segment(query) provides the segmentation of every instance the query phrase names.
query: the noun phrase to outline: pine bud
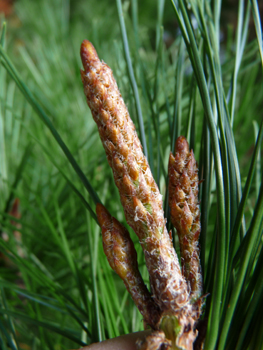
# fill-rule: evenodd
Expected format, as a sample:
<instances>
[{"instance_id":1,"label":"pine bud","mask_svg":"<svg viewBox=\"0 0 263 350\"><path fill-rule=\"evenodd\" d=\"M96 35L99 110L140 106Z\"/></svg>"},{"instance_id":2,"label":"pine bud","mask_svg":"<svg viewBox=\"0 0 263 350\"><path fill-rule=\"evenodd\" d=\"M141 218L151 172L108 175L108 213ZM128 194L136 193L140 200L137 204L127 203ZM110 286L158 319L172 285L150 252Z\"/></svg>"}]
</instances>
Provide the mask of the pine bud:
<instances>
[{"instance_id":1,"label":"pine bud","mask_svg":"<svg viewBox=\"0 0 263 350\"><path fill-rule=\"evenodd\" d=\"M200 213L198 201L198 168L194 156L193 151L189 151L189 146L186 139L181 135L176 142L176 149L175 156L170 154L168 174L169 176L169 204L171 211L171 222L176 229L179 238L180 246L182 270L187 281L189 281L191 288L191 299L196 300L201 296L202 290L202 279L200 262L199 257L199 251L198 240L201 228L200 225Z\"/></svg>"},{"instance_id":2,"label":"pine bud","mask_svg":"<svg viewBox=\"0 0 263 350\"><path fill-rule=\"evenodd\" d=\"M96 209L99 224L102 230L103 247L105 254L112 269L120 276L137 307L143 316L145 323L149 325L154 329L158 323L161 315L160 309L158 307L154 302L145 284L139 271L137 260L137 254L129 234L126 228L118 222L118 220L111 216L104 206L101 204L97 204Z\"/></svg>"},{"instance_id":3,"label":"pine bud","mask_svg":"<svg viewBox=\"0 0 263 350\"><path fill-rule=\"evenodd\" d=\"M118 187L127 223L133 228L139 239L144 252L154 300L162 310L176 310L184 306L189 298L188 288L184 278L181 273L179 262L165 225L162 203L162 197L154 180L146 158L143 153L141 144L136 132L135 127L119 91L111 70L104 62L100 61L95 49L89 41L85 40L81 46L81 56L84 68L81 74L85 94L94 119L97 124L101 140L105 149L108 161L112 169L116 186Z\"/></svg>"}]
</instances>

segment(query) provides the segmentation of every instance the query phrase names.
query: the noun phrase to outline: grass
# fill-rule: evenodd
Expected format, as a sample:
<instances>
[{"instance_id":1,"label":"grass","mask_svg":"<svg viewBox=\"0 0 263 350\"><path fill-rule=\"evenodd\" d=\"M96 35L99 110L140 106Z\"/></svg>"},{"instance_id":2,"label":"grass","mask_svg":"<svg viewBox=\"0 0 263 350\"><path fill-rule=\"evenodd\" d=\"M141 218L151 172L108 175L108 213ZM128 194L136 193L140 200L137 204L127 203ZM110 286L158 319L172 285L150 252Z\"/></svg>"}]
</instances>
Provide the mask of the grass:
<instances>
[{"instance_id":1,"label":"grass","mask_svg":"<svg viewBox=\"0 0 263 350\"><path fill-rule=\"evenodd\" d=\"M190 8L185 1L159 1L158 6L147 0L143 5L135 0L109 5L107 1L99 2L91 0L72 2L64 0L34 2L27 0L16 1L15 14L2 28L1 40L0 95L0 221L2 238L0 242L0 349L68 349L143 329L141 318L121 282L109 267L103 252L99 229L94 212L96 202L100 200L119 221L125 222L117 191L83 93L79 71L80 65L79 50L81 41L86 38L94 44L100 57L111 67L138 131L153 173L163 195L165 212L170 227L166 189L168 156L174 145L174 140L180 135L186 136L199 162L200 179L205 179L200 186L202 232L200 240L205 293L209 293L203 317L208 323L205 350L261 349L263 345L262 324L262 258L263 202L261 145L262 141L262 72L263 62L262 31L257 1L239 1L236 29L229 24L227 31L220 21L222 9L220 2L190 1ZM143 276L148 284L147 275L139 243L132 232ZM20 199L19 215L15 218L10 213L15 197ZM255 32L255 37L251 39L250 32Z\"/></svg>"}]
</instances>

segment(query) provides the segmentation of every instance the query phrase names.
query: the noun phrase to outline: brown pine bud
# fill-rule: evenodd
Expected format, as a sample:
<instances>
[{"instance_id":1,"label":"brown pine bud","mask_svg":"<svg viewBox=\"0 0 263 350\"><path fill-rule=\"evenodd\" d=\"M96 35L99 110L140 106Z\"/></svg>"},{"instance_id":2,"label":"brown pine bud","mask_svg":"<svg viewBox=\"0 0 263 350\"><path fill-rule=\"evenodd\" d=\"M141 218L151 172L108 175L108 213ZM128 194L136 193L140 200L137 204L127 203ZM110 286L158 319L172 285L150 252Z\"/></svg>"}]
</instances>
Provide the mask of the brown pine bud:
<instances>
[{"instance_id":1,"label":"brown pine bud","mask_svg":"<svg viewBox=\"0 0 263 350\"><path fill-rule=\"evenodd\" d=\"M154 302L147 288L144 283L138 268L137 258L137 254L132 241L126 228L119 223L118 220L111 216L104 206L101 204L97 204L96 209L98 220L102 230L103 247L106 256L112 269L120 276L136 305L143 316L145 323L149 325L154 329L159 322L161 316L161 312L158 306Z\"/></svg>"},{"instance_id":2,"label":"brown pine bud","mask_svg":"<svg viewBox=\"0 0 263 350\"><path fill-rule=\"evenodd\" d=\"M185 279L182 275L177 257L165 225L162 203L162 197L154 180L133 123L119 91L111 70L105 63L100 61L93 46L89 41L85 40L81 46L81 56L84 68L81 75L87 101L99 130L100 137L106 152L107 158L113 172L115 183L119 190L121 200L127 222L133 229L137 235L144 251L147 268L149 272L152 292L154 300L159 306L161 310L177 310L187 304L189 297L188 289Z\"/></svg>"},{"instance_id":3,"label":"brown pine bud","mask_svg":"<svg viewBox=\"0 0 263 350\"><path fill-rule=\"evenodd\" d=\"M189 151L189 146L186 139L181 135L176 142L176 152L174 156L170 154L168 174L169 174L169 205L171 209L171 222L176 229L179 238L181 255L182 271L187 281L189 281L191 288L191 299L196 300L201 296L202 290L202 279L200 262L199 257L199 251L198 240L200 232L200 213L198 201L198 168L194 156L193 151Z\"/></svg>"}]
</instances>

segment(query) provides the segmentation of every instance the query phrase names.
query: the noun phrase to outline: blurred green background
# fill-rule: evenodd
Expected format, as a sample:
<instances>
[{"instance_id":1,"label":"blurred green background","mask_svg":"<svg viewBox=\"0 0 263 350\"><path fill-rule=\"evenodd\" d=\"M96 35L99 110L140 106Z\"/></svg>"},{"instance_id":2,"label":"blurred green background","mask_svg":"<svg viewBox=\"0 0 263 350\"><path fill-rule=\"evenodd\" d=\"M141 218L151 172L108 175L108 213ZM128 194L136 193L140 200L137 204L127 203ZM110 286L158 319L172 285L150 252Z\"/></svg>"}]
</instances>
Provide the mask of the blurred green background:
<instances>
[{"instance_id":1,"label":"blurred green background","mask_svg":"<svg viewBox=\"0 0 263 350\"><path fill-rule=\"evenodd\" d=\"M139 118L124 51L116 3L108 0L37 0L19 0L15 1L0 1L1 22L8 22L4 45L6 51L26 86L32 93L38 106L49 119L83 172L79 173L72 167L50 131L32 108L35 104L28 102L4 67L0 67L0 203L1 244L0 267L0 349L69 349L96 341L143 329L141 317L121 282L109 267L103 252L99 228L94 219L95 204L87 188L86 178L113 216L125 223L122 207L93 119L86 103L79 71L81 67L79 51L82 40L87 39L93 43L100 57L111 67L141 138L143 133L139 126ZM204 108L198 89L192 66L170 1L145 1L122 1L131 57L141 104L149 162L156 181L164 198L164 210L170 227L166 197L167 167L169 153L173 147L173 140L181 134L187 137L200 164L200 178L209 184L207 215L203 220L203 227L206 234L202 247L202 260L206 293L212 291L214 265L213 254L216 244L215 233L218 234L216 185L212 151L208 152L210 174L205 179L205 131L207 127L204 117ZM235 95L231 126L237 154L242 189L244 188L255 147L255 141L262 119L263 102L262 95L262 69L252 14L247 17L249 22L241 24L241 41L238 45L238 1L223 1L220 22L220 52L213 53L220 58L222 90L230 107ZM199 22L192 18L196 33L214 114L219 118L211 69L205 55L206 45L203 41ZM247 228L253 217L262 177L262 163L259 151L255 174L245 210ZM253 277L263 245L258 240L250 267L252 272L247 274L246 286ZM131 231L138 254L139 263L145 282L149 282L138 240ZM233 228L240 199L235 191L235 198L231 193L231 227ZM243 294L232 329L238 331L244 318L241 311ZM263 323L258 312L252 320ZM201 185L200 200L206 195ZM208 20L214 17L208 12ZM259 1L259 11L263 8ZM230 338L229 348L233 348Z\"/></svg>"}]
</instances>

